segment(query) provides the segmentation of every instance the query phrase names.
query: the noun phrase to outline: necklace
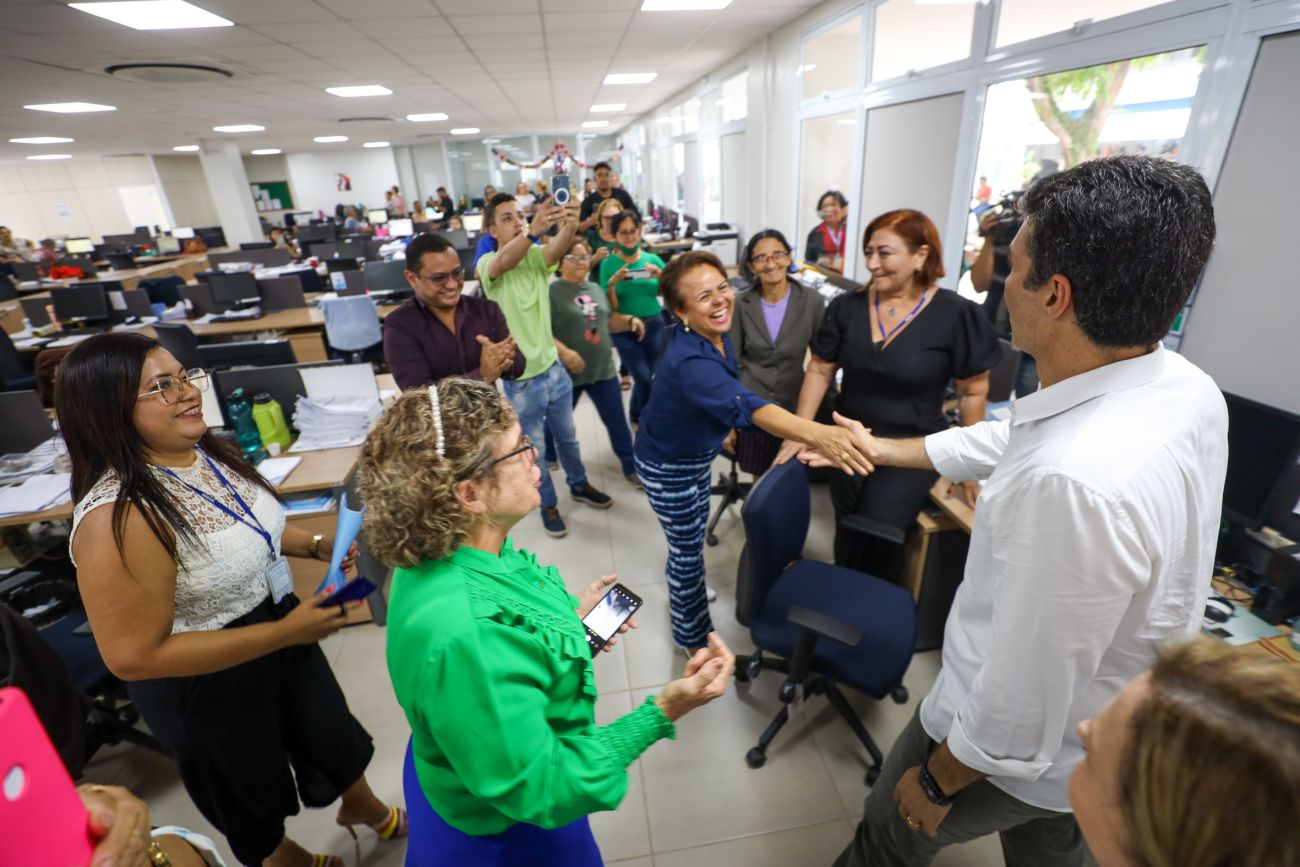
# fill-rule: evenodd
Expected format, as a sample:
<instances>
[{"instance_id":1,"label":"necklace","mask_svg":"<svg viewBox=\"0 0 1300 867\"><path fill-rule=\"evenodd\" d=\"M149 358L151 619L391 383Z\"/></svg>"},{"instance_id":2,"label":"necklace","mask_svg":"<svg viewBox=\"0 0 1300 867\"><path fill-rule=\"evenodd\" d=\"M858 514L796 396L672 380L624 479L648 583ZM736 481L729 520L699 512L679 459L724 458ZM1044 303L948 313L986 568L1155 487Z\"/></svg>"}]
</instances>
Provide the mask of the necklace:
<instances>
[{"instance_id":1,"label":"necklace","mask_svg":"<svg viewBox=\"0 0 1300 867\"><path fill-rule=\"evenodd\" d=\"M884 324L880 314L880 301L877 294L874 300L878 325L882 338L882 342L886 342L913 319L921 309L928 297L928 289L926 289L917 305L899 322L890 330L886 332ZM886 307L892 317L895 310L891 307Z\"/></svg>"}]
</instances>

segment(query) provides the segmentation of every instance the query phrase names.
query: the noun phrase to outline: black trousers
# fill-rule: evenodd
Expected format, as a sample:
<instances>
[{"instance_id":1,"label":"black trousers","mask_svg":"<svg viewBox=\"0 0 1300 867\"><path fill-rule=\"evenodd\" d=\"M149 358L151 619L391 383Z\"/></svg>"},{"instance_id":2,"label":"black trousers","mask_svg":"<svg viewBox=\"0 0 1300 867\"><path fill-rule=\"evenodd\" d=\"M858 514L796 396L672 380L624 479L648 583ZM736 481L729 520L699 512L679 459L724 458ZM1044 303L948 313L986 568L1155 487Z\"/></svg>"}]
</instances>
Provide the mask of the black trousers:
<instances>
[{"instance_id":1,"label":"black trousers","mask_svg":"<svg viewBox=\"0 0 1300 867\"><path fill-rule=\"evenodd\" d=\"M259 867L284 838L284 818L299 813L299 798L306 807L326 807L362 777L374 751L371 737L349 711L342 692L318 644L287 648L213 674L134 682L129 686L130 696L151 730L178 764L183 785L200 811L227 839L236 858L243 864ZM229 629L276 620L277 615L268 599L248 614L223 627Z\"/></svg>"},{"instance_id":2,"label":"black trousers","mask_svg":"<svg viewBox=\"0 0 1300 867\"><path fill-rule=\"evenodd\" d=\"M939 476L934 470L911 469L891 467L877 467L875 472L866 477L838 472L831 472L830 490L837 523L834 541L835 564L861 571L895 583L901 580L903 557L903 546L857 533L838 526L845 515L858 515L880 521L905 532L914 525L918 514L928 498L929 490Z\"/></svg>"}]
</instances>

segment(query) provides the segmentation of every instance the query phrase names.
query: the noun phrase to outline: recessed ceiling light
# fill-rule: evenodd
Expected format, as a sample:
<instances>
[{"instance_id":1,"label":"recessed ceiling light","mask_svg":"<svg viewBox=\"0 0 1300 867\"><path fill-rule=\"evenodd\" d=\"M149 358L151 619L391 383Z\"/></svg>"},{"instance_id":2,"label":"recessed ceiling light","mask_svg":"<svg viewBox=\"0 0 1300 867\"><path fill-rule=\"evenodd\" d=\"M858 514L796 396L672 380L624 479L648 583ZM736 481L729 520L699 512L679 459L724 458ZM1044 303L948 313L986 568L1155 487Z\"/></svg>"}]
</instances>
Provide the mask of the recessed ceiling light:
<instances>
[{"instance_id":1,"label":"recessed ceiling light","mask_svg":"<svg viewBox=\"0 0 1300 867\"><path fill-rule=\"evenodd\" d=\"M182 0L129 0L121 2L69 3L69 7L139 30L188 29L233 26L233 22Z\"/></svg>"},{"instance_id":2,"label":"recessed ceiling light","mask_svg":"<svg viewBox=\"0 0 1300 867\"><path fill-rule=\"evenodd\" d=\"M363 143L363 147L368 148L382 148L391 146L389 141L372 141Z\"/></svg>"},{"instance_id":3,"label":"recessed ceiling light","mask_svg":"<svg viewBox=\"0 0 1300 867\"><path fill-rule=\"evenodd\" d=\"M183 145L172 147L173 151L184 152L196 152L201 148L197 145Z\"/></svg>"},{"instance_id":4,"label":"recessed ceiling light","mask_svg":"<svg viewBox=\"0 0 1300 867\"><path fill-rule=\"evenodd\" d=\"M53 144L70 143L75 140L71 138L48 136L37 136L39 137L17 138L9 139L9 143L30 144Z\"/></svg>"},{"instance_id":5,"label":"recessed ceiling light","mask_svg":"<svg viewBox=\"0 0 1300 867\"><path fill-rule=\"evenodd\" d=\"M81 102L69 102L65 103L58 103L25 105L24 109L62 113L73 113L107 111L117 110L115 106Z\"/></svg>"},{"instance_id":6,"label":"recessed ceiling light","mask_svg":"<svg viewBox=\"0 0 1300 867\"><path fill-rule=\"evenodd\" d=\"M796 73L797 75L801 75L806 72L816 69L816 64L802 64L797 68Z\"/></svg>"},{"instance_id":7,"label":"recessed ceiling light","mask_svg":"<svg viewBox=\"0 0 1300 867\"><path fill-rule=\"evenodd\" d=\"M253 155L276 155L282 153L281 149L275 148L265 148L261 149L256 149L249 151Z\"/></svg>"},{"instance_id":8,"label":"recessed ceiling light","mask_svg":"<svg viewBox=\"0 0 1300 867\"><path fill-rule=\"evenodd\" d=\"M592 121L587 121L582 123L582 128L600 128L608 126L610 122L606 120L596 120Z\"/></svg>"},{"instance_id":9,"label":"recessed ceiling light","mask_svg":"<svg viewBox=\"0 0 1300 867\"><path fill-rule=\"evenodd\" d=\"M644 0L640 8L643 11L651 12L656 11L703 11L724 9L730 5L731 0Z\"/></svg>"},{"instance_id":10,"label":"recessed ceiling light","mask_svg":"<svg viewBox=\"0 0 1300 867\"><path fill-rule=\"evenodd\" d=\"M596 104L591 106L590 111L593 113L612 113L622 111L626 108L626 103L612 103L610 104Z\"/></svg>"},{"instance_id":11,"label":"recessed ceiling light","mask_svg":"<svg viewBox=\"0 0 1300 867\"><path fill-rule=\"evenodd\" d=\"M406 115L406 120L414 122L421 122L444 121L448 119L448 115L440 112L433 113L413 114Z\"/></svg>"},{"instance_id":12,"label":"recessed ceiling light","mask_svg":"<svg viewBox=\"0 0 1300 867\"><path fill-rule=\"evenodd\" d=\"M30 160L59 160L72 158L70 154L43 154L41 155L31 155L26 158Z\"/></svg>"},{"instance_id":13,"label":"recessed ceiling light","mask_svg":"<svg viewBox=\"0 0 1300 867\"><path fill-rule=\"evenodd\" d=\"M238 124L234 125L217 126L213 127L213 131L229 133L257 132L266 130L264 126L253 124Z\"/></svg>"},{"instance_id":14,"label":"recessed ceiling light","mask_svg":"<svg viewBox=\"0 0 1300 867\"><path fill-rule=\"evenodd\" d=\"M328 143L345 142L349 140L348 136L336 135L328 135L326 136L319 136L312 139L317 143Z\"/></svg>"},{"instance_id":15,"label":"recessed ceiling light","mask_svg":"<svg viewBox=\"0 0 1300 867\"><path fill-rule=\"evenodd\" d=\"M603 85L630 85L650 83L657 77L657 73L650 72L648 73L611 73L606 75L603 81Z\"/></svg>"},{"instance_id":16,"label":"recessed ceiling light","mask_svg":"<svg viewBox=\"0 0 1300 867\"><path fill-rule=\"evenodd\" d=\"M392 95L392 90L381 85L356 85L325 88L327 92L334 95L347 98Z\"/></svg>"},{"instance_id":17,"label":"recessed ceiling light","mask_svg":"<svg viewBox=\"0 0 1300 867\"><path fill-rule=\"evenodd\" d=\"M470 127L466 128L455 128L450 131L452 135L471 135L480 133L480 129L476 127Z\"/></svg>"}]
</instances>

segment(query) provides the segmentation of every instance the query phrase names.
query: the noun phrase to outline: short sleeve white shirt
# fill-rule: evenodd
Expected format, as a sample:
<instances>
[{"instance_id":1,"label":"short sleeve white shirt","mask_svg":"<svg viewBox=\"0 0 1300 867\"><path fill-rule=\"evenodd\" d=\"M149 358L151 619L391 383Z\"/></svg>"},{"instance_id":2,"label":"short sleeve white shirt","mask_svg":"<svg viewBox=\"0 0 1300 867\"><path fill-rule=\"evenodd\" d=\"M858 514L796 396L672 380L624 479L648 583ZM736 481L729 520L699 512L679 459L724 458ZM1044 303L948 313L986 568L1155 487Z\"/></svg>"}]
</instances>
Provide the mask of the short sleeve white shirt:
<instances>
[{"instance_id":1,"label":"short sleeve white shirt","mask_svg":"<svg viewBox=\"0 0 1300 867\"><path fill-rule=\"evenodd\" d=\"M926 437L925 448L936 468L951 480L983 479L965 571L946 625L940 674L921 707L921 722L932 740L946 741L954 756L1015 798L1039 808L1069 812L1068 776L1084 755L1075 726L1094 715L1130 681L1151 667L1161 644L1195 634L1209 592L1227 464L1227 409L1211 378L1182 357L1159 347L1150 353L1078 375L1015 401L1010 420L954 429Z\"/></svg>"}]
</instances>

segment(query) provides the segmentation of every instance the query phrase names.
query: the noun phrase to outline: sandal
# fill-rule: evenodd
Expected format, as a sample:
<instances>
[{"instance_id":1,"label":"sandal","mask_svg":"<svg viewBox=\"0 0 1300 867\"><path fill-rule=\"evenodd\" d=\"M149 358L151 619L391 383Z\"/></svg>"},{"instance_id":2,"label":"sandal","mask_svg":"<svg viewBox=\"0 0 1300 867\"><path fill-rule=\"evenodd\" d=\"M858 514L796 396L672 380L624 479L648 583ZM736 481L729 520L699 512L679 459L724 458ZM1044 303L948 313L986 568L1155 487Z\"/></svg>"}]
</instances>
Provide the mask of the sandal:
<instances>
[{"instance_id":1,"label":"sandal","mask_svg":"<svg viewBox=\"0 0 1300 867\"><path fill-rule=\"evenodd\" d=\"M406 837L409 831L407 812L402 808L394 806L389 808L389 814L383 821L369 826L382 840L389 841ZM357 836L353 825L339 822L342 827L346 828L356 841ZM335 865L314 865L314 867L335 867ZM341 861L336 867L343 867Z\"/></svg>"},{"instance_id":2,"label":"sandal","mask_svg":"<svg viewBox=\"0 0 1300 867\"><path fill-rule=\"evenodd\" d=\"M312 854L312 867L346 867L342 857L333 855Z\"/></svg>"}]
</instances>

